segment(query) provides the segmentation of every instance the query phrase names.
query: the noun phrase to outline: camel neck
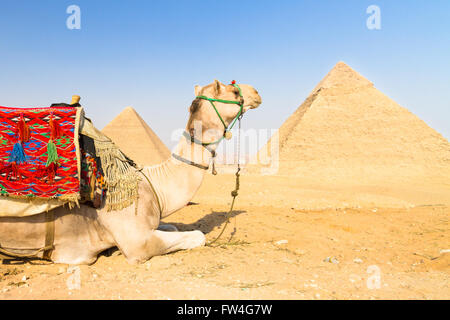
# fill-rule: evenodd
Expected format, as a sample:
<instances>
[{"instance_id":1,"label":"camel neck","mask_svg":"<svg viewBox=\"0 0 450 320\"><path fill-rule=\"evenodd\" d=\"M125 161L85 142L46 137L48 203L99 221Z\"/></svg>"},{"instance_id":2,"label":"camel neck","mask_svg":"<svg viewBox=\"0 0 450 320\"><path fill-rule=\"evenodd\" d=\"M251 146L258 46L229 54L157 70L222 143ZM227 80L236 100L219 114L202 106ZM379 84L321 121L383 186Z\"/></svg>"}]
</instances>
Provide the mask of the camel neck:
<instances>
[{"instance_id":1,"label":"camel neck","mask_svg":"<svg viewBox=\"0 0 450 320\"><path fill-rule=\"evenodd\" d=\"M176 211L187 205L192 199L202 183L206 170L171 157L162 164L145 168L145 171L151 181L160 200L162 211L162 218L166 217ZM207 167L210 161L211 153L201 146L194 144L182 137L173 153L189 161Z\"/></svg>"}]
</instances>

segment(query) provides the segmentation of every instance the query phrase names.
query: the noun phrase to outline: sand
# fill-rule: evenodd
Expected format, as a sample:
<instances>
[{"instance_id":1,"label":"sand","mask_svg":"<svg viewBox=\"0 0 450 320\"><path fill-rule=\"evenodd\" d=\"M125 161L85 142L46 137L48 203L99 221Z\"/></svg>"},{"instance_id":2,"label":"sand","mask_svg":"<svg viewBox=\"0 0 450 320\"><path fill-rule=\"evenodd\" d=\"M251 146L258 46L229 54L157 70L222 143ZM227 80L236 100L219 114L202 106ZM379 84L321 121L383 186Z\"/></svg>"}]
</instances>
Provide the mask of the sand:
<instances>
[{"instance_id":1,"label":"sand","mask_svg":"<svg viewBox=\"0 0 450 320\"><path fill-rule=\"evenodd\" d=\"M242 180L242 192L237 202L235 215L221 240L222 246L215 248L207 247L156 257L141 265L129 265L122 255L102 255L96 263L90 266L80 266L81 289L69 290L67 283L74 274L67 272L67 265L33 265L29 263L16 265L0 265L0 299L450 299L450 254L445 252L450 248L449 206L423 206L407 209L394 208L303 210L296 208L289 202L273 202L267 194L250 203L246 199L250 188L254 195L265 194L266 188L244 176ZM208 176L199 193L193 201L201 203L188 207L167 218L165 222L176 224L180 230L200 229L212 240L219 232L230 201L229 191L233 188L233 176ZM379 289L373 276L378 269L380 276ZM227 242L235 226L236 230L231 242Z\"/></svg>"}]
</instances>

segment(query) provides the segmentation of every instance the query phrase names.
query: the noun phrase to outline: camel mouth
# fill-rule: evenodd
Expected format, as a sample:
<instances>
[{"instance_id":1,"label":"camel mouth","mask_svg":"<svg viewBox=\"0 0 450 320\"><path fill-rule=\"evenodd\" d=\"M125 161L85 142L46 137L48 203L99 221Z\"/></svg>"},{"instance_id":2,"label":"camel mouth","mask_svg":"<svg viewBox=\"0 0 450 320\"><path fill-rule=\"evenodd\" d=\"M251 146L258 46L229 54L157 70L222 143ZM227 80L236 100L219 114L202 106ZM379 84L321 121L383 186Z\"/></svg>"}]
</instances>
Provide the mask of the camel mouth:
<instances>
[{"instance_id":1,"label":"camel mouth","mask_svg":"<svg viewBox=\"0 0 450 320\"><path fill-rule=\"evenodd\" d=\"M258 94L258 97L253 100L255 101L252 101L249 105L249 109L255 109L259 107L261 105L262 101L261 97Z\"/></svg>"},{"instance_id":2,"label":"camel mouth","mask_svg":"<svg viewBox=\"0 0 450 320\"><path fill-rule=\"evenodd\" d=\"M250 109L254 109L258 108L261 104L262 103L262 99L257 90L253 88L254 92L253 99L252 103L250 105Z\"/></svg>"}]
</instances>

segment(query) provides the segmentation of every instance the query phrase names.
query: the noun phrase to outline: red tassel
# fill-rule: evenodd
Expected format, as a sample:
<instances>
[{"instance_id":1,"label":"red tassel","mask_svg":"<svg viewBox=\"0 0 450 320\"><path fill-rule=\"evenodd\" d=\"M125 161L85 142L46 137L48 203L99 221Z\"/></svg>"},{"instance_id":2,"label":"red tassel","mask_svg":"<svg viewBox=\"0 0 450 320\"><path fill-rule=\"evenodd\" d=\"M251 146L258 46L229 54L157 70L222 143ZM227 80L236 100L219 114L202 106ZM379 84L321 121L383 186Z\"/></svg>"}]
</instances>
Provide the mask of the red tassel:
<instances>
[{"instance_id":1,"label":"red tassel","mask_svg":"<svg viewBox=\"0 0 450 320\"><path fill-rule=\"evenodd\" d=\"M0 174L6 174L6 179L10 181L12 177L15 180L20 180L22 179L22 175L19 168L16 163L3 163L1 168L0 170Z\"/></svg>"},{"instance_id":2,"label":"red tassel","mask_svg":"<svg viewBox=\"0 0 450 320\"><path fill-rule=\"evenodd\" d=\"M46 168L47 180L48 183L53 184L54 182L54 178L55 178L58 165L54 162L53 162Z\"/></svg>"},{"instance_id":3,"label":"red tassel","mask_svg":"<svg viewBox=\"0 0 450 320\"><path fill-rule=\"evenodd\" d=\"M30 138L30 129L28 125L27 125L23 116L23 114L21 114L20 119L18 123L18 133L20 142L28 142Z\"/></svg>"},{"instance_id":4,"label":"red tassel","mask_svg":"<svg viewBox=\"0 0 450 320\"><path fill-rule=\"evenodd\" d=\"M50 164L48 165L50 166L40 166L35 172L35 176L38 177L43 178L45 182L52 184L54 183L54 178L55 178L58 165L58 164L54 162Z\"/></svg>"},{"instance_id":5,"label":"red tassel","mask_svg":"<svg viewBox=\"0 0 450 320\"><path fill-rule=\"evenodd\" d=\"M53 119L53 114L51 114L50 117L49 124L51 132L51 139L54 140L60 138L61 134L61 130L60 126L57 121Z\"/></svg>"},{"instance_id":6,"label":"red tassel","mask_svg":"<svg viewBox=\"0 0 450 320\"><path fill-rule=\"evenodd\" d=\"M13 178L16 180L20 180L22 179L22 175L20 170L16 163L12 163L12 170Z\"/></svg>"}]
</instances>

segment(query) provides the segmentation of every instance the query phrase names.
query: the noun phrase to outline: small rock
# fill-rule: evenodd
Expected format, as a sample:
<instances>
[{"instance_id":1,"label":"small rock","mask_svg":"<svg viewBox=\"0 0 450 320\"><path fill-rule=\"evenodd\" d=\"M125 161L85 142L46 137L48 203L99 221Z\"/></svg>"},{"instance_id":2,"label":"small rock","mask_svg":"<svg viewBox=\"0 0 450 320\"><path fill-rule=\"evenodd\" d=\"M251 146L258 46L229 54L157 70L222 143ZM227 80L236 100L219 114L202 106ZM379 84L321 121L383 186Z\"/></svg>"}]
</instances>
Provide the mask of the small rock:
<instances>
[{"instance_id":1,"label":"small rock","mask_svg":"<svg viewBox=\"0 0 450 320\"><path fill-rule=\"evenodd\" d=\"M449 253L450 253L450 249L442 249L444 250L440 250L440 254Z\"/></svg>"},{"instance_id":2,"label":"small rock","mask_svg":"<svg viewBox=\"0 0 450 320\"><path fill-rule=\"evenodd\" d=\"M359 258L356 258L352 261L355 263L360 264L364 261L363 260Z\"/></svg>"},{"instance_id":3,"label":"small rock","mask_svg":"<svg viewBox=\"0 0 450 320\"><path fill-rule=\"evenodd\" d=\"M328 263L338 264L339 262L337 258L333 257L328 257L324 259L323 262L330 262Z\"/></svg>"},{"instance_id":4,"label":"small rock","mask_svg":"<svg viewBox=\"0 0 450 320\"><path fill-rule=\"evenodd\" d=\"M281 245L289 243L288 242L288 240L280 240L274 243L277 245Z\"/></svg>"},{"instance_id":5,"label":"small rock","mask_svg":"<svg viewBox=\"0 0 450 320\"><path fill-rule=\"evenodd\" d=\"M321 297L322 296L318 293L316 293L315 296L316 299L320 299Z\"/></svg>"},{"instance_id":6,"label":"small rock","mask_svg":"<svg viewBox=\"0 0 450 320\"><path fill-rule=\"evenodd\" d=\"M28 276L24 275L21 280L22 281L24 282L28 280L30 278Z\"/></svg>"},{"instance_id":7,"label":"small rock","mask_svg":"<svg viewBox=\"0 0 450 320\"><path fill-rule=\"evenodd\" d=\"M372 212L376 213L378 210L379 209L376 208L372 209Z\"/></svg>"}]
</instances>

